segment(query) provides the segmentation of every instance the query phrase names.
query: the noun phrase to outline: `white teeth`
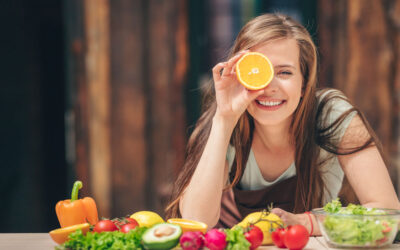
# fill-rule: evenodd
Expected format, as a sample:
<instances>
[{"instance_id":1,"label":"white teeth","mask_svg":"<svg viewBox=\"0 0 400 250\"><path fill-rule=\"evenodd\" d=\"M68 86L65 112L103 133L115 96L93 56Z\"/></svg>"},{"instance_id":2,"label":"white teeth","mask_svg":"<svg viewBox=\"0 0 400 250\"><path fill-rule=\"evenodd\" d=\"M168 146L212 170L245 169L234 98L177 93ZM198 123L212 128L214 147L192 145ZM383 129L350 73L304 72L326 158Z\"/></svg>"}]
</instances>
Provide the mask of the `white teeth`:
<instances>
[{"instance_id":1,"label":"white teeth","mask_svg":"<svg viewBox=\"0 0 400 250\"><path fill-rule=\"evenodd\" d=\"M264 106L275 106L279 105L283 103L283 101L274 102L266 101L259 101L258 99L258 103L259 103Z\"/></svg>"}]
</instances>

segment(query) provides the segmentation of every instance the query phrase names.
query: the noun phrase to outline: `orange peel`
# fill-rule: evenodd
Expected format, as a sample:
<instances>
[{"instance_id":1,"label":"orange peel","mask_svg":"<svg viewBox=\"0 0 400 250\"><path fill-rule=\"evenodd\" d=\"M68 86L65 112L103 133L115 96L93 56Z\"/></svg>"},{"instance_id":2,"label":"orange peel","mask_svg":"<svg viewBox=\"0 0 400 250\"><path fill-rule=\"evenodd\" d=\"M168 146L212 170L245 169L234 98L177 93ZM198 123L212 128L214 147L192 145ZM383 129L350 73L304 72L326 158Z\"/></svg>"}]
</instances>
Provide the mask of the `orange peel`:
<instances>
[{"instance_id":1,"label":"orange peel","mask_svg":"<svg viewBox=\"0 0 400 250\"><path fill-rule=\"evenodd\" d=\"M53 230L49 232L50 237L57 243L59 244L63 244L64 242L68 240L68 236L73 232L74 232L79 229L81 229L83 233L84 234L85 234L89 231L90 227L90 224L88 223L81 223L83 224L78 224L70 226L60 228Z\"/></svg>"},{"instance_id":2,"label":"orange peel","mask_svg":"<svg viewBox=\"0 0 400 250\"><path fill-rule=\"evenodd\" d=\"M238 81L246 88L252 90L259 90L267 87L272 80L274 76L274 72L273 65L267 57L261 53L255 52L250 52L243 55L236 64L236 72Z\"/></svg>"},{"instance_id":3,"label":"orange peel","mask_svg":"<svg viewBox=\"0 0 400 250\"><path fill-rule=\"evenodd\" d=\"M183 233L190 231L199 231L203 233L206 233L208 227L205 223L193 220L184 219L180 218L172 218L167 220L167 222L172 224L179 225L181 228Z\"/></svg>"}]
</instances>

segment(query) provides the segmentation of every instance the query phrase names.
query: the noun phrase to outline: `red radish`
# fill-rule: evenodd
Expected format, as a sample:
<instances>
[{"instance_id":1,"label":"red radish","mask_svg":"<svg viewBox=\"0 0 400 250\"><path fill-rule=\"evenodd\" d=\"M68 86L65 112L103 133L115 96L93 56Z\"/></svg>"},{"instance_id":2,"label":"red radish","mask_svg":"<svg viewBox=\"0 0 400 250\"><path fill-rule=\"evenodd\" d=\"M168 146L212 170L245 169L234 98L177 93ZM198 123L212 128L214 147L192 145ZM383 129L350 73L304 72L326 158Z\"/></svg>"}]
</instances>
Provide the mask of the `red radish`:
<instances>
[{"instance_id":1,"label":"red radish","mask_svg":"<svg viewBox=\"0 0 400 250\"><path fill-rule=\"evenodd\" d=\"M205 234L205 246L207 247L211 250L224 250L227 244L226 239L226 235L223 231L216 229L212 229Z\"/></svg>"},{"instance_id":2,"label":"red radish","mask_svg":"<svg viewBox=\"0 0 400 250\"><path fill-rule=\"evenodd\" d=\"M180 245L183 250L198 250L203 248L204 244L204 236L202 233L197 231L195 232L188 231L190 232L186 232L181 236L180 241Z\"/></svg>"}]
</instances>

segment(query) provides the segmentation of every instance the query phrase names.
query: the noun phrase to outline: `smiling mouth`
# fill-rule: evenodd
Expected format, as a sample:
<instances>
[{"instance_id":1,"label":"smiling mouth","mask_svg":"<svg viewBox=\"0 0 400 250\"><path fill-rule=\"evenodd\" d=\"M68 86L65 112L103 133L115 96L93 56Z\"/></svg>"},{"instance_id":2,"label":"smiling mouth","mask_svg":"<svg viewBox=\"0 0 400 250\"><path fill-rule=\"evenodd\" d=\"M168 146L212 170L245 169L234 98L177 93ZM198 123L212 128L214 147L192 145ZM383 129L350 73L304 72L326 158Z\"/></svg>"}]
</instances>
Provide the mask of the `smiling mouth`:
<instances>
[{"instance_id":1,"label":"smiling mouth","mask_svg":"<svg viewBox=\"0 0 400 250\"><path fill-rule=\"evenodd\" d=\"M273 107L278 106L284 103L285 102L284 100L280 101L264 101L256 100L257 103L263 106L268 107Z\"/></svg>"}]
</instances>

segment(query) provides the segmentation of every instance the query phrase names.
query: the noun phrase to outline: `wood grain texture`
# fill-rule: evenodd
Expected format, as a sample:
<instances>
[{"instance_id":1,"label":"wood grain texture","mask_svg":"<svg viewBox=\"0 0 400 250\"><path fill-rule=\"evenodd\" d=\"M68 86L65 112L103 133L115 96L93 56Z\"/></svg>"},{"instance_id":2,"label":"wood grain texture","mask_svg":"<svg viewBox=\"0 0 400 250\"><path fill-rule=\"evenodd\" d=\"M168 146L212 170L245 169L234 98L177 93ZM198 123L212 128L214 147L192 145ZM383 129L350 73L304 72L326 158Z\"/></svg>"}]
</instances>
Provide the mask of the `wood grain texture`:
<instances>
[{"instance_id":1,"label":"wood grain texture","mask_svg":"<svg viewBox=\"0 0 400 250\"><path fill-rule=\"evenodd\" d=\"M146 197L151 194L147 188L147 180L149 176L147 157L149 153L147 149L147 101L145 73L145 67L146 42L144 35L146 27L144 23L145 15L145 7L143 1L118 0L110 2L111 14L111 48L112 116L112 137L111 141L112 149L112 172L110 176L112 180L112 211L115 217L131 214L135 211L148 209Z\"/></svg>"},{"instance_id":2,"label":"wood grain texture","mask_svg":"<svg viewBox=\"0 0 400 250\"><path fill-rule=\"evenodd\" d=\"M399 41L394 38L399 36L399 29L393 28L396 22L393 14L396 10L393 1L356 0L352 1L341 0L337 1L318 0L318 9L320 22L319 33L320 37L321 65L320 77L322 86L334 87L343 91L358 108L364 113L383 144L385 157L389 160L388 168L393 181L397 183L397 173L400 166L399 161L395 160L399 146L398 125L397 121L399 116L398 107L398 97L393 94L397 84L396 75L398 64L398 49Z\"/></svg>"},{"instance_id":3,"label":"wood grain texture","mask_svg":"<svg viewBox=\"0 0 400 250\"><path fill-rule=\"evenodd\" d=\"M177 17L174 21L176 29L175 38L175 59L174 70L173 74L172 85L175 90L172 94L173 117L175 117L178 122L173 127L173 148L175 149L173 165L174 176L177 175L181 167L184 163L184 158L186 142L185 132L187 125L187 118L185 117L186 109L184 98L186 86L187 76L189 64L189 46L188 35L189 31L188 22L189 24L188 15L188 8L186 0L179 0L176 10L176 15Z\"/></svg>"},{"instance_id":4,"label":"wood grain texture","mask_svg":"<svg viewBox=\"0 0 400 250\"><path fill-rule=\"evenodd\" d=\"M88 90L86 82L85 57L86 42L84 32L83 15L84 7L82 2L78 0L71 0L65 5L66 9L65 13L66 27L67 32L66 37L67 57L67 83L66 138L66 157L68 165L72 169L71 178L77 178L83 182L83 186L80 191L80 195L87 196L91 193L90 189L89 168L89 146L88 107ZM70 186L72 189L72 182Z\"/></svg>"},{"instance_id":5,"label":"wood grain texture","mask_svg":"<svg viewBox=\"0 0 400 250\"><path fill-rule=\"evenodd\" d=\"M172 191L172 184L177 167L183 165L183 160L185 140L184 133L185 131L183 91L186 72L188 44L186 39L187 33L187 22L185 1L149 1L149 14L148 25L149 29L148 82L149 130L149 151L150 153L148 169L151 171L150 188L152 195L149 199L149 205L154 208L157 212L162 213Z\"/></svg>"},{"instance_id":6,"label":"wood grain texture","mask_svg":"<svg viewBox=\"0 0 400 250\"><path fill-rule=\"evenodd\" d=\"M389 32L391 37L391 41L393 45L393 54L394 58L393 67L389 70L391 70L391 80L393 83L391 90L391 97L393 101L392 116L392 131L393 139L391 140L390 155L393 163L397 168L397 189L400 194L400 1L387 1L386 9L388 13L387 20L389 24Z\"/></svg>"},{"instance_id":7,"label":"wood grain texture","mask_svg":"<svg viewBox=\"0 0 400 250\"><path fill-rule=\"evenodd\" d=\"M76 149L78 174L90 183L90 189L85 192L94 197L98 204L100 217L119 217L141 210L153 210L163 215L164 208L170 196L175 175L183 164L186 139L185 134L186 125L184 95L185 85L188 63L188 35L187 4L185 0L167 1L131 1L127 0L105 1L86 0L83 5L85 10L83 15L85 35L81 43L76 42L76 50L84 54L84 63L80 68L83 80L75 90L77 99L70 102L77 104L75 123L80 126L77 136Z\"/></svg>"},{"instance_id":8,"label":"wood grain texture","mask_svg":"<svg viewBox=\"0 0 400 250\"><path fill-rule=\"evenodd\" d=\"M97 204L100 215L106 217L110 216L110 191L111 187L110 180L110 166L111 162L110 141L110 63L109 41L110 37L109 26L109 5L108 0L85 0L84 5L85 25L85 29L87 48L85 57L86 79L88 90L88 111L89 143L90 147L89 154L90 159L89 174L91 181L91 192Z\"/></svg>"}]
</instances>

